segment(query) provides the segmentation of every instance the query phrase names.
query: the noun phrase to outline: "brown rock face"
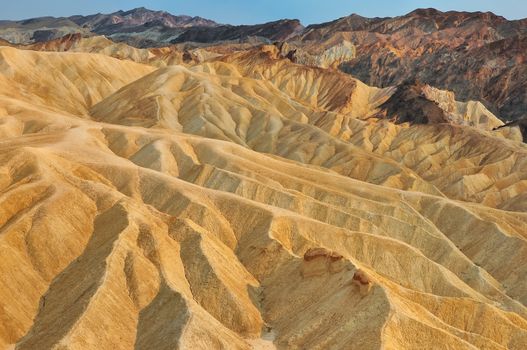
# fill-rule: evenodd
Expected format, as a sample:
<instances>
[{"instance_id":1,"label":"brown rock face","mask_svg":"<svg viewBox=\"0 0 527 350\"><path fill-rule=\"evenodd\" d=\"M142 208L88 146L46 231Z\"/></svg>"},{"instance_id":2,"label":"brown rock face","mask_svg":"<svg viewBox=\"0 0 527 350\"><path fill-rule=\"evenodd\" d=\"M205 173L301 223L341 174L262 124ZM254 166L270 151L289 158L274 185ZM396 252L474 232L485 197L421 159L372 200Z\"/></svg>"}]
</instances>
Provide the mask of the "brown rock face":
<instances>
[{"instance_id":1,"label":"brown rock face","mask_svg":"<svg viewBox=\"0 0 527 350\"><path fill-rule=\"evenodd\" d=\"M369 278L363 271L359 270L357 270L354 275L352 280L361 285L366 285L371 283L370 279Z\"/></svg>"},{"instance_id":2,"label":"brown rock face","mask_svg":"<svg viewBox=\"0 0 527 350\"><path fill-rule=\"evenodd\" d=\"M357 57L346 63L340 68L369 84L382 87L400 84L409 79L415 79L442 89L453 90L461 100L478 100L483 102L503 120L519 119L527 108L527 66L526 62L527 42L527 24L525 20L513 21L488 13L443 12L429 9L415 11L403 17L367 19L355 15L324 24L307 27L304 33L299 39L304 42L336 40L343 37L356 45Z\"/></svg>"},{"instance_id":3,"label":"brown rock face","mask_svg":"<svg viewBox=\"0 0 527 350\"><path fill-rule=\"evenodd\" d=\"M353 282L359 289L361 295L364 296L368 295L371 290L373 284L371 280L367 274L363 271L359 269L354 273L353 278Z\"/></svg>"},{"instance_id":4,"label":"brown rock face","mask_svg":"<svg viewBox=\"0 0 527 350\"><path fill-rule=\"evenodd\" d=\"M234 26L226 25L213 28L198 27L187 30L171 42L174 43L190 42L207 43L212 43L220 41L227 41L231 40L242 41L246 40L250 37L257 37L264 41L281 41L286 40L295 35L299 34L304 28L298 20L280 20L278 21L255 25L248 25Z\"/></svg>"},{"instance_id":5,"label":"brown rock face","mask_svg":"<svg viewBox=\"0 0 527 350\"><path fill-rule=\"evenodd\" d=\"M343 258L340 254L333 252L327 250L323 248L315 248L313 249L309 249L304 255L304 260L309 262L315 259L320 258L328 259L333 262L343 259Z\"/></svg>"},{"instance_id":6,"label":"brown rock face","mask_svg":"<svg viewBox=\"0 0 527 350\"><path fill-rule=\"evenodd\" d=\"M448 117L444 110L439 107L437 103L427 98L424 91L425 85L418 82L406 82L399 86L396 91L381 107L380 115L393 121L398 124L402 123L429 124L445 123L449 122Z\"/></svg>"}]
</instances>

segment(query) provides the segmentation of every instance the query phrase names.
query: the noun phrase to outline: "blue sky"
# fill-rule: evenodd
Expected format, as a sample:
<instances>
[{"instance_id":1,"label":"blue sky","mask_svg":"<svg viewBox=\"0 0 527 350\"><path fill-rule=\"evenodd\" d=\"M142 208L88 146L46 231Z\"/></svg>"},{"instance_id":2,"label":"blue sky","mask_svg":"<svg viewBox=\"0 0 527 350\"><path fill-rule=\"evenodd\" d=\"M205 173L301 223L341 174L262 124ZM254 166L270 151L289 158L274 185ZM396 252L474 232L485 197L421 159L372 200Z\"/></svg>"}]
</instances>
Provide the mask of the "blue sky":
<instances>
[{"instance_id":1,"label":"blue sky","mask_svg":"<svg viewBox=\"0 0 527 350\"><path fill-rule=\"evenodd\" d=\"M404 0L152 0L148 1L98 0L83 1L67 0L53 0L49 1L35 0L0 0L0 19L21 19L40 16L66 16L76 14L108 13L121 9L125 10L143 6L151 9L165 10L174 14L185 14L209 18L222 23L241 24L261 23L282 18L298 18L305 24L318 23L331 20L354 13L369 17L382 16L394 16L407 13L416 8L434 7L443 10L489 11L502 15L510 19L527 18L527 0L446 0L426 1Z\"/></svg>"}]
</instances>

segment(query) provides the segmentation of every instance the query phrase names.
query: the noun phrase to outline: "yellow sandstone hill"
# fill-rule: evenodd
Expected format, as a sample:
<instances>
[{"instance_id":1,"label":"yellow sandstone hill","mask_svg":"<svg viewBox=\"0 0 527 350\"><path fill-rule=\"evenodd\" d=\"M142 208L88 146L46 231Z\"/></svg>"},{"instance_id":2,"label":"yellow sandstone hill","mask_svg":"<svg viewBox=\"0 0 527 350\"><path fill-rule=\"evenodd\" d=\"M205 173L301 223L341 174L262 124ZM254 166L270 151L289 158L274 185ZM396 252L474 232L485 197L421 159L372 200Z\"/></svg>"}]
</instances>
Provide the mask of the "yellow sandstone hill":
<instances>
[{"instance_id":1,"label":"yellow sandstone hill","mask_svg":"<svg viewBox=\"0 0 527 350\"><path fill-rule=\"evenodd\" d=\"M336 70L293 64L273 46L225 55L186 67L176 65L160 68L94 53L46 52L0 47L0 348L17 349L525 349L527 342L527 146L497 131L467 125L464 115L480 107L458 104L449 96L432 91L442 109L453 105L461 119L441 124L397 124L377 117L379 109L394 94L394 88L376 89Z\"/></svg>"},{"instance_id":2,"label":"yellow sandstone hill","mask_svg":"<svg viewBox=\"0 0 527 350\"><path fill-rule=\"evenodd\" d=\"M160 67L175 64L191 64L198 61L202 61L207 58L219 56L220 54L214 52L214 47L208 50L199 48L191 49L185 49L184 44L167 47L153 48L139 48L133 47L124 43L114 42L104 36L96 36L84 37L79 33L75 34L69 34L57 39L25 45L15 45L0 39L0 46L4 46L15 47L21 49L48 52L73 52L96 53L124 60L128 60L136 62ZM228 45L222 45L216 49L222 51L229 50ZM243 45L239 45L239 49L243 49Z\"/></svg>"}]
</instances>

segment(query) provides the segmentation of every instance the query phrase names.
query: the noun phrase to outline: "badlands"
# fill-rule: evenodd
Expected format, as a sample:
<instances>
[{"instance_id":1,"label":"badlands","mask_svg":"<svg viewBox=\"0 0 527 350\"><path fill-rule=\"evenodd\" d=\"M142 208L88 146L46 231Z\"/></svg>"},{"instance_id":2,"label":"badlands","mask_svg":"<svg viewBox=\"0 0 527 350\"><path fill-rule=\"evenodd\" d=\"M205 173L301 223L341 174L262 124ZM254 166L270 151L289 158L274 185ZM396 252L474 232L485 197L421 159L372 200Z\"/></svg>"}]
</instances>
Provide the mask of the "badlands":
<instances>
[{"instance_id":1,"label":"badlands","mask_svg":"<svg viewBox=\"0 0 527 350\"><path fill-rule=\"evenodd\" d=\"M527 152L522 121L505 124L480 102L456 99L456 94L413 79L386 87L371 87L338 68L349 48L348 41L324 48L324 53L298 49L284 42L254 45L226 43L186 51L183 47L138 48L97 36L69 35L59 39L25 45L0 42L0 349L527 349Z\"/></svg>"}]
</instances>

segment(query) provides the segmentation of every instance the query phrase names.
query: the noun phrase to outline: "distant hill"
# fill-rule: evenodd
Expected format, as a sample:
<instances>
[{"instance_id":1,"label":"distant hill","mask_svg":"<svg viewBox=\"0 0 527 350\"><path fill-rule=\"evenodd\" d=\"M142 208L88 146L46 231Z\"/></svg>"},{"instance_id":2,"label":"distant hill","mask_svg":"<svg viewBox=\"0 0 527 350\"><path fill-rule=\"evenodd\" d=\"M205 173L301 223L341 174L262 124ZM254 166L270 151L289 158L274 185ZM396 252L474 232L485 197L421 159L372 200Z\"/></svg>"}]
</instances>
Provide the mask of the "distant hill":
<instances>
[{"instance_id":1,"label":"distant hill","mask_svg":"<svg viewBox=\"0 0 527 350\"><path fill-rule=\"evenodd\" d=\"M477 100L502 120L511 121L523 117L527 108L527 19L511 21L489 12L443 12L433 9L418 9L404 16L381 18L368 18L355 14L329 22L305 27L297 20L286 19L262 24L233 26L198 17L176 16L166 12L138 8L129 11L62 18L46 17L17 21L0 21L0 38L16 44L33 44L57 39L69 34L79 34L84 37L105 35L110 40L140 48L156 48L179 44L192 48L232 45L254 46L276 42L287 43L284 47L296 63L337 68L356 77L367 84L379 87L399 85L412 79L441 89L453 91L461 101Z\"/></svg>"}]
</instances>

